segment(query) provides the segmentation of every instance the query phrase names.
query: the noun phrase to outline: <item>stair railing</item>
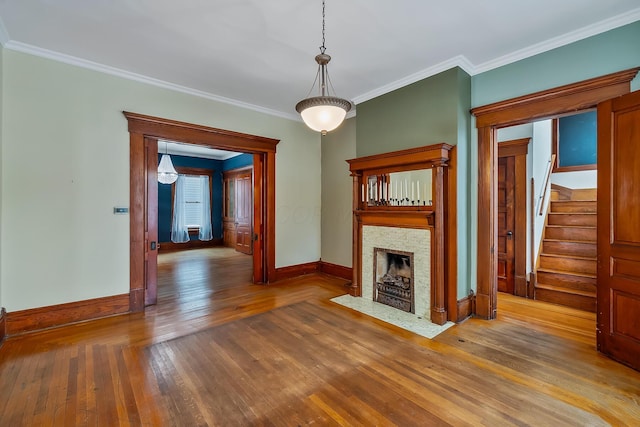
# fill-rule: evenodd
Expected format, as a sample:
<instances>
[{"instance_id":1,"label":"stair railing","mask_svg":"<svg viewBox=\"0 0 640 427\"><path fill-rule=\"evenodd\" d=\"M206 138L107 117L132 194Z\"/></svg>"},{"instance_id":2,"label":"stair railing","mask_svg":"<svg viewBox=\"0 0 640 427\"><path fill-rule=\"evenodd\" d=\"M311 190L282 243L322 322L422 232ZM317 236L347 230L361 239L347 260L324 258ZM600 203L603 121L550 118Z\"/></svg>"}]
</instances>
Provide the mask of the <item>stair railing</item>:
<instances>
[{"instance_id":1,"label":"stair railing","mask_svg":"<svg viewBox=\"0 0 640 427\"><path fill-rule=\"evenodd\" d=\"M543 187L542 186L542 191L539 197L539 201L538 216L542 216L544 212L544 207L546 199L550 189L549 182L553 167L556 158L556 154L552 154L548 164L548 167L546 176Z\"/></svg>"}]
</instances>

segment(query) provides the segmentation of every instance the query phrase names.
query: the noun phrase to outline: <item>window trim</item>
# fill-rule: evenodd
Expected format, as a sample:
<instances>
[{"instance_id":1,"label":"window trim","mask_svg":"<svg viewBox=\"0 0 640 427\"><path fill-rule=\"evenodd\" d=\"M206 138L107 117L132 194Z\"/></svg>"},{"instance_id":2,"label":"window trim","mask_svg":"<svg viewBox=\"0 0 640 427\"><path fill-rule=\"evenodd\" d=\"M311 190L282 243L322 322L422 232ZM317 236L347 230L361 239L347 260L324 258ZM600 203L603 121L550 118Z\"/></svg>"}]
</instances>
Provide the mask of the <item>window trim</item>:
<instances>
[{"instance_id":1,"label":"window trim","mask_svg":"<svg viewBox=\"0 0 640 427\"><path fill-rule=\"evenodd\" d=\"M179 175L198 176L209 176L209 191L211 218L213 223L213 178L215 170L213 169L189 167L174 166ZM173 222L176 185L172 183L171 208L171 220ZM199 234L201 228L197 227L191 227L187 229L190 236Z\"/></svg>"}]
</instances>

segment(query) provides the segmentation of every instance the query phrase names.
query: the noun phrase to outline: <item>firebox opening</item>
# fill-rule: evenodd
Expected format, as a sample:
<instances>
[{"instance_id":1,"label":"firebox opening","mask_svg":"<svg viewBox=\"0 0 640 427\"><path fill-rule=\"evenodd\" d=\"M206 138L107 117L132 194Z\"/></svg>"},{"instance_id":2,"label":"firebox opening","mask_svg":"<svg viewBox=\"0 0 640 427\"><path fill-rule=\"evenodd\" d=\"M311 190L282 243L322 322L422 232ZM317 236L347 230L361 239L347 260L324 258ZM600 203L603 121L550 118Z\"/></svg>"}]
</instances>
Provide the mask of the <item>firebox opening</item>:
<instances>
[{"instance_id":1,"label":"firebox opening","mask_svg":"<svg viewBox=\"0 0 640 427\"><path fill-rule=\"evenodd\" d=\"M413 257L413 253L379 248L374 248L374 275L375 279L374 290L374 301L411 313L415 313L414 300Z\"/></svg>"}]
</instances>

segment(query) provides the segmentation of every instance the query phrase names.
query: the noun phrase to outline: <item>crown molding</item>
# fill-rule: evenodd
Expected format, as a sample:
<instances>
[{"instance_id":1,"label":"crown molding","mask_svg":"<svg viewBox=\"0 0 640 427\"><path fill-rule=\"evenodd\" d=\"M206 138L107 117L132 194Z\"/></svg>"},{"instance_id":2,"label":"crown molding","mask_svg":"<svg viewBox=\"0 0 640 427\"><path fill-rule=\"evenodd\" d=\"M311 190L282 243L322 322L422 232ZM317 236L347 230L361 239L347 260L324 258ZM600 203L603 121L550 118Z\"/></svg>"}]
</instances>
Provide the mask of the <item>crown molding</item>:
<instances>
[{"instance_id":1,"label":"crown molding","mask_svg":"<svg viewBox=\"0 0 640 427\"><path fill-rule=\"evenodd\" d=\"M629 12L622 14L613 17L588 26L525 48L475 66L475 75L488 71L552 50L605 32L640 20L640 7Z\"/></svg>"},{"instance_id":2,"label":"crown molding","mask_svg":"<svg viewBox=\"0 0 640 427\"><path fill-rule=\"evenodd\" d=\"M75 66L96 71L126 79L143 83L162 88L195 96L253 111L290 120L301 121L299 117L292 113L287 113L224 97L207 92L175 84L139 74L102 64L65 54L23 43L9 40L5 45L5 48L15 51L49 59Z\"/></svg>"},{"instance_id":3,"label":"crown molding","mask_svg":"<svg viewBox=\"0 0 640 427\"><path fill-rule=\"evenodd\" d=\"M375 89L353 98L352 103L356 105L458 66L472 76L504 66L536 55L640 20L640 7L629 12L601 21L597 23L483 63L476 66L463 55L459 55ZM287 113L224 97L207 92L179 85L106 65L31 45L11 40L0 17L0 44L8 49L33 55L127 79L174 91L183 93L253 111L285 119L302 122L301 118L298 114ZM347 115L347 119L357 116L355 107Z\"/></svg>"},{"instance_id":4,"label":"crown molding","mask_svg":"<svg viewBox=\"0 0 640 427\"><path fill-rule=\"evenodd\" d=\"M459 67L469 74L473 76L475 68L471 62L465 57L462 54L447 60L428 68L395 81L354 98L353 100L355 104L361 103L385 94L408 85L432 76L455 67Z\"/></svg>"}]
</instances>

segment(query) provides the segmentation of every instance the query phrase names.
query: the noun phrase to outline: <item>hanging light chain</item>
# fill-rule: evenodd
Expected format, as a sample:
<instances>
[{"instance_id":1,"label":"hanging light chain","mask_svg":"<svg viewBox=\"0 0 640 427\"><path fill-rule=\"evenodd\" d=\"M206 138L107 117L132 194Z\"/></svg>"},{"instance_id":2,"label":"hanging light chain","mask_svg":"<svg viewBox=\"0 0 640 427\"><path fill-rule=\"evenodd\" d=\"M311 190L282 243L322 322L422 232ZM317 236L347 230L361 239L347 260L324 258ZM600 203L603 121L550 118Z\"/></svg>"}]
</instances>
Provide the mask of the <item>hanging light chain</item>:
<instances>
[{"instance_id":1,"label":"hanging light chain","mask_svg":"<svg viewBox=\"0 0 640 427\"><path fill-rule=\"evenodd\" d=\"M321 53L324 54L326 49L325 44L325 0L323 0L322 3L322 45L320 48Z\"/></svg>"}]
</instances>

